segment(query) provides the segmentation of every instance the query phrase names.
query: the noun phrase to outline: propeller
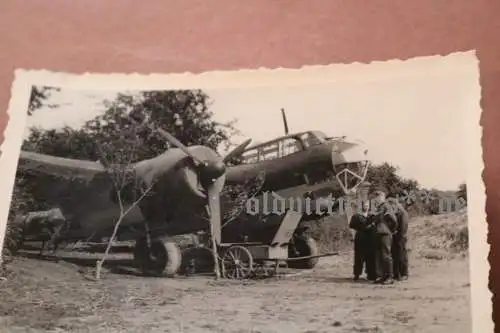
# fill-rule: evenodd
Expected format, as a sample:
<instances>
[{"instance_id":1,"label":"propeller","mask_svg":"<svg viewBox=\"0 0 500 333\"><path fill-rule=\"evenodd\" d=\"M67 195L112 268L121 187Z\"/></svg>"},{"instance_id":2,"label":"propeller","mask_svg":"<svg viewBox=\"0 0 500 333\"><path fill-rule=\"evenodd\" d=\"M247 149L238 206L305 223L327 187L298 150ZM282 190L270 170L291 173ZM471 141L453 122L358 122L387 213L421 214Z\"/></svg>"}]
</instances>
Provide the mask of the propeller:
<instances>
[{"instance_id":1,"label":"propeller","mask_svg":"<svg viewBox=\"0 0 500 333\"><path fill-rule=\"evenodd\" d=\"M225 172L226 172L226 163L243 152L250 143L252 139L248 139L231 151L223 158L211 160L201 160L196 156L183 144L168 132L160 128L156 128L150 124L145 125L152 131L158 133L170 143L182 151L193 160L197 172L202 186L206 192L208 202L207 206L209 211L211 227L212 227L212 236L217 244L220 242L221 232L221 216L220 193L222 190ZM136 124L140 123L131 116L128 117Z\"/></svg>"},{"instance_id":2,"label":"propeller","mask_svg":"<svg viewBox=\"0 0 500 333\"><path fill-rule=\"evenodd\" d=\"M212 229L212 236L217 245L221 240L221 215L220 192L222 191L223 181L217 181L225 175L226 169L225 163L232 158L241 154L250 143L250 138L231 151L222 159L199 162L196 168L199 174L201 184L204 189L205 187L208 203L208 207L210 218L210 222ZM183 151L195 161L198 160L185 146L167 132L161 129L156 130L171 143Z\"/></svg>"}]
</instances>

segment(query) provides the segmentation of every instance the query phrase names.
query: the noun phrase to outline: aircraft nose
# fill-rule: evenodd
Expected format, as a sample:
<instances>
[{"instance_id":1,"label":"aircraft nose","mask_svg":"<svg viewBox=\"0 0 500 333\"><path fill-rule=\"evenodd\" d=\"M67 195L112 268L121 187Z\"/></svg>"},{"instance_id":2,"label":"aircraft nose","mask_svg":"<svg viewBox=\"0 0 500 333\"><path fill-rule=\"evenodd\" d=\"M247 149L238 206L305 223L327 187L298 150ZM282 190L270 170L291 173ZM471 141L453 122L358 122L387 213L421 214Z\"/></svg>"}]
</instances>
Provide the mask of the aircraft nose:
<instances>
[{"instance_id":1,"label":"aircraft nose","mask_svg":"<svg viewBox=\"0 0 500 333\"><path fill-rule=\"evenodd\" d=\"M336 178L345 193L355 190L364 180L365 180L369 162L368 151L366 147L362 144L352 144L351 146L342 149L333 146L332 153L332 163Z\"/></svg>"}]
</instances>

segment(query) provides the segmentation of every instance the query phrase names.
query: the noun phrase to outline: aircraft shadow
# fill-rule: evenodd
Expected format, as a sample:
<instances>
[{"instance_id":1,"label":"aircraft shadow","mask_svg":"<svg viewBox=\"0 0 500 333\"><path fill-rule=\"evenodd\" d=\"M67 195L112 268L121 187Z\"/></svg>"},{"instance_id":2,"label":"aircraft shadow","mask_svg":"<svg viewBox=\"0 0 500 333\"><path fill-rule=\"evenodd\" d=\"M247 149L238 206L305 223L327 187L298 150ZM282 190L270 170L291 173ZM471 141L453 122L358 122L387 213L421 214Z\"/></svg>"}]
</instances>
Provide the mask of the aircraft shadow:
<instances>
[{"instance_id":1,"label":"aircraft shadow","mask_svg":"<svg viewBox=\"0 0 500 333\"><path fill-rule=\"evenodd\" d=\"M17 254L19 256L31 259L41 260L55 262L64 262L72 264L82 268L88 268L95 267L98 258L93 258L77 257L54 254L45 254L41 255L37 253L21 251ZM138 276L145 276L137 270L138 267L132 259L127 259L107 258L103 265L104 268L115 274Z\"/></svg>"},{"instance_id":2,"label":"aircraft shadow","mask_svg":"<svg viewBox=\"0 0 500 333\"><path fill-rule=\"evenodd\" d=\"M96 263L101 257L102 253L98 256L89 256L89 253L84 251L63 251L53 254L49 252L45 252L40 256L40 247L26 245L18 252L18 256L36 260L40 260L59 263L64 262L77 266L80 273L87 275L91 269L96 267ZM107 270L108 273L133 277L152 278L159 278L162 276L152 275L145 275L139 268L136 262L131 258L119 258L113 257L114 253L110 253L110 255L103 264L103 268ZM208 264L198 264L194 272L185 272L182 267L177 277L195 277L213 275L213 268L212 263ZM335 277L319 277L326 282L341 283L357 283L370 282L362 280L356 282L349 278ZM285 278L289 270L280 272L280 276L266 275L260 275L253 278L256 280L270 280L280 278L282 273ZM292 270L294 273L296 270Z\"/></svg>"},{"instance_id":3,"label":"aircraft shadow","mask_svg":"<svg viewBox=\"0 0 500 333\"><path fill-rule=\"evenodd\" d=\"M78 257L79 252L59 253L53 254L49 253L39 254L39 248L30 246L28 247L24 247L23 250L19 251L18 256L31 259L48 261L53 262L64 262L72 264L82 268L95 268L97 259L98 261L100 257ZM136 277L159 278L155 275L146 275L140 271L138 266L132 258L114 258L111 256L106 259L102 267L106 269L112 274L132 276ZM195 273L187 274L181 271L179 276L201 276L213 273L212 272L212 266L208 267L202 266L204 267L199 267Z\"/></svg>"}]
</instances>

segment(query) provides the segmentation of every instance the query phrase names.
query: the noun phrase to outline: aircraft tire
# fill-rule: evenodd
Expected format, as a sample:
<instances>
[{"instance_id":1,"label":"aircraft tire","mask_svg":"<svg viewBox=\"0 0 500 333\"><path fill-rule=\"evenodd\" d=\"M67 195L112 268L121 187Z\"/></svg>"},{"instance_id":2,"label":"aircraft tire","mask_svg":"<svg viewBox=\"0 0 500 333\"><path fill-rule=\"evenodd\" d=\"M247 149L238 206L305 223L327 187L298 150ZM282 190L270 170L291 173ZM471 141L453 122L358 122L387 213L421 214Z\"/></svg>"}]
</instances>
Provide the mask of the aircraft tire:
<instances>
[{"instance_id":1,"label":"aircraft tire","mask_svg":"<svg viewBox=\"0 0 500 333\"><path fill-rule=\"evenodd\" d=\"M289 258L297 257L314 256L319 254L317 243L312 237L304 236L296 237L294 240L293 248L289 247ZM307 258L309 259L297 260L293 260L288 262L288 267L298 269L311 269L315 267L319 260L319 258ZM298 255L293 252L297 251Z\"/></svg>"},{"instance_id":2,"label":"aircraft tire","mask_svg":"<svg viewBox=\"0 0 500 333\"><path fill-rule=\"evenodd\" d=\"M161 276L172 277L176 275L181 267L182 253L178 245L174 242L161 239L151 239L151 252L148 249L145 237L136 241L136 245L134 251L134 259L138 265L143 274L150 276Z\"/></svg>"},{"instance_id":3,"label":"aircraft tire","mask_svg":"<svg viewBox=\"0 0 500 333\"><path fill-rule=\"evenodd\" d=\"M180 273L185 275L189 275L197 273L205 273L213 271L214 264L214 260L213 255L210 249L202 247L200 248L194 247L185 249L182 253L182 264L180 269Z\"/></svg>"}]
</instances>

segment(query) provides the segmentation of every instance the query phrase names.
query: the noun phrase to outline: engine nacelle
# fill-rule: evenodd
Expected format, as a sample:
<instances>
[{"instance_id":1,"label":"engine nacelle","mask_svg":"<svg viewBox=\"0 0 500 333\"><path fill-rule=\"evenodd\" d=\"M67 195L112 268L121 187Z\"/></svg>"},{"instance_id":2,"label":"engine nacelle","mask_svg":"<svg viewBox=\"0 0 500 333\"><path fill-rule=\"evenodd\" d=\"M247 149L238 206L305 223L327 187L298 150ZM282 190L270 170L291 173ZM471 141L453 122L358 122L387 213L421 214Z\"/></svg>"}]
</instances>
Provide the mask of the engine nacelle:
<instances>
[{"instance_id":1,"label":"engine nacelle","mask_svg":"<svg viewBox=\"0 0 500 333\"><path fill-rule=\"evenodd\" d=\"M136 175L142 187L146 188L151 187L151 193L141 202L140 207L143 214L147 220L157 222L166 222L171 220L178 216L187 216L191 215L195 212L203 212L207 201L207 195L202 183L200 166L195 164L192 158L179 149L173 148L154 158L137 163L135 167ZM203 146L192 146L188 148L195 157L202 161L218 161L220 158L218 154L210 148ZM221 191L224 184L224 175L214 183Z\"/></svg>"}]
</instances>

